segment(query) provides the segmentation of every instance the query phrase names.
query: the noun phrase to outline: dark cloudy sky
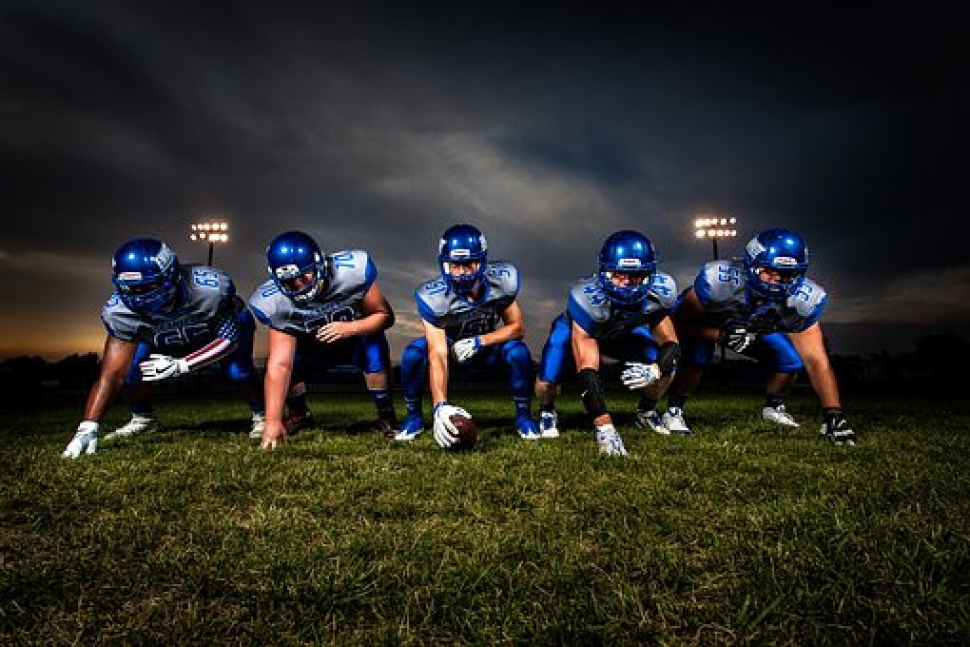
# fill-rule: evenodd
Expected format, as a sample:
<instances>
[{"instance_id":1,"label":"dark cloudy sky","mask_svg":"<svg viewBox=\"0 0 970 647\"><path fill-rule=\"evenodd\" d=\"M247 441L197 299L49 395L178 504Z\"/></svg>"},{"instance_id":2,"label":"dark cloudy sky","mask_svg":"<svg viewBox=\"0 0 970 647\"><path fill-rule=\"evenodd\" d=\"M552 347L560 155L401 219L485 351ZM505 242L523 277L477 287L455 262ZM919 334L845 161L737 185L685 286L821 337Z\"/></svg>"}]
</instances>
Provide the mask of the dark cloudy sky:
<instances>
[{"instance_id":1,"label":"dark cloudy sky","mask_svg":"<svg viewBox=\"0 0 970 647\"><path fill-rule=\"evenodd\" d=\"M314 235L327 250L360 247L371 250L381 271L379 281L400 316L391 338L396 354L419 328L410 292L433 273L437 236L453 222L467 220L485 230L493 257L513 260L524 274L521 300L535 354L572 281L594 269L597 246L613 229L638 228L655 240L663 268L685 285L711 250L692 238L692 217L711 211L738 216L744 240L763 228L780 225L802 232L813 250L813 276L832 293L825 324L837 349L845 352L906 351L916 336L934 330L970 328L970 268L963 234L966 209L955 188L966 179L964 62L957 56L964 31L954 16L886 12L885 5L829 11L810 3L776 3L776 9L740 10L721 2L715 11L687 3L587 3L586 8L524 3L333 3L167 2L4 2L0 3L0 288L6 296L0 319L0 356L37 352L49 356L99 349L104 339L97 312L110 291L109 267L112 250L131 237L151 235L168 241L185 261L204 260L204 248L187 240L188 224L200 214L228 214L233 228L230 247L216 250L216 264L230 272L245 295L264 277L264 246L279 231L298 227Z\"/></svg>"}]
</instances>

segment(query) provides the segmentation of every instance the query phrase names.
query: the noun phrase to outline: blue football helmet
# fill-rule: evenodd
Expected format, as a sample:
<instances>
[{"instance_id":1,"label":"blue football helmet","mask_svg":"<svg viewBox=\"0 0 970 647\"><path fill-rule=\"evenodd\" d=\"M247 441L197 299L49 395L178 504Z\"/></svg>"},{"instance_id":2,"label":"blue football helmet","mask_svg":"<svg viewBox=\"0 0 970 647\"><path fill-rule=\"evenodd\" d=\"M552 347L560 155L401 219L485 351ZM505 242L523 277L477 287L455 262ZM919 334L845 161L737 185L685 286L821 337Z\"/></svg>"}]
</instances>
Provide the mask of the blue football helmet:
<instances>
[{"instance_id":1,"label":"blue football helmet","mask_svg":"<svg viewBox=\"0 0 970 647\"><path fill-rule=\"evenodd\" d=\"M461 295L467 295L472 292L485 275L487 270L487 242L485 237L476 227L465 224L459 224L451 227L443 233L439 243L438 263L442 278L446 281ZM466 263L471 261L479 261L478 267L473 273L454 275L450 274L450 263Z\"/></svg>"},{"instance_id":2,"label":"blue football helmet","mask_svg":"<svg viewBox=\"0 0 970 647\"><path fill-rule=\"evenodd\" d=\"M133 239L119 247L112 259L113 283L122 302L133 311L146 314L158 313L171 309L182 287L180 268L176 255L164 242L149 238Z\"/></svg>"},{"instance_id":3,"label":"blue football helmet","mask_svg":"<svg viewBox=\"0 0 970 647\"><path fill-rule=\"evenodd\" d=\"M623 305L631 305L641 302L649 293L653 276L657 270L656 255L653 245L647 237L637 231L626 230L613 233L604 243L599 254L599 271L597 275L598 282L609 299L614 302ZM613 283L612 276L615 271L639 277L639 283L624 286L619 286Z\"/></svg>"},{"instance_id":4,"label":"blue football helmet","mask_svg":"<svg viewBox=\"0 0 970 647\"><path fill-rule=\"evenodd\" d=\"M320 293L327 283L328 277L326 258L320 247L312 237L300 231L289 231L275 237L267 249L268 270L272 279L281 292L295 302L302 305L308 304Z\"/></svg>"},{"instance_id":5,"label":"blue football helmet","mask_svg":"<svg viewBox=\"0 0 970 647\"><path fill-rule=\"evenodd\" d=\"M803 239L796 233L783 229L770 229L762 232L750 240L746 247L746 253L743 259L748 290L755 295L773 301L783 301L796 292L803 283L809 264L809 255L808 248ZM779 273L783 280L776 282L763 281L758 273L761 268L769 268Z\"/></svg>"}]
</instances>

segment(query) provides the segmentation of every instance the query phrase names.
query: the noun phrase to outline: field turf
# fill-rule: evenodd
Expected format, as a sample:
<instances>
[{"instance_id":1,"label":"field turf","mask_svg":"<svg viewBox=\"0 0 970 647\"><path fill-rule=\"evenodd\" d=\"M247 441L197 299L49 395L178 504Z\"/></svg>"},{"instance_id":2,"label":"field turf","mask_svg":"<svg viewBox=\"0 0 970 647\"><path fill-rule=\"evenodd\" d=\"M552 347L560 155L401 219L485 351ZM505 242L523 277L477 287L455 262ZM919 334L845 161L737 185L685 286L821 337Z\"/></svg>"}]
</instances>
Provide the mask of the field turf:
<instances>
[{"instance_id":1,"label":"field turf","mask_svg":"<svg viewBox=\"0 0 970 647\"><path fill-rule=\"evenodd\" d=\"M318 428L303 432L281 451L261 453L247 437L248 414L234 397L164 399L157 404L166 430L118 443L104 442L97 455L69 462L58 455L71 436L84 396L3 405L0 419L0 644L16 643L466 643L577 643L970 644L970 406L961 402L869 397L852 399L849 415L862 441L855 448L833 447L819 440L817 407L807 395L793 398L788 407L804 426L794 432L770 428L759 420L760 398L747 392L699 397L689 405L697 436L671 439L631 428L632 400L611 396L631 458L600 458L575 396L562 399L562 439L524 443L511 430L511 401L497 394L455 398L475 416L483 435L476 451L456 455L439 450L428 432L408 447L395 444L371 432L372 408L365 396L312 394ZM107 428L124 421L123 407L113 407Z\"/></svg>"}]
</instances>

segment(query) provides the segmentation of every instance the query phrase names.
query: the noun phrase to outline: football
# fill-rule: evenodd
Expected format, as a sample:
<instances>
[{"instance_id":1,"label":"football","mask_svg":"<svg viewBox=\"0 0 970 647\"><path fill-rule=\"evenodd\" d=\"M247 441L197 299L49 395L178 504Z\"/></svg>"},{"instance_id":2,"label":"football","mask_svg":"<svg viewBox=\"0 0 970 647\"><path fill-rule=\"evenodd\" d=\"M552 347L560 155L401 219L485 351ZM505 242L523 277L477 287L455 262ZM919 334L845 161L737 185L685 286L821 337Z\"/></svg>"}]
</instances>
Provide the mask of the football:
<instances>
[{"instance_id":1,"label":"football","mask_svg":"<svg viewBox=\"0 0 970 647\"><path fill-rule=\"evenodd\" d=\"M478 433L476 424L471 417L467 417L459 414L451 415L450 420L454 425L458 432L458 441L449 447L449 450L454 451L470 450L476 445Z\"/></svg>"}]
</instances>

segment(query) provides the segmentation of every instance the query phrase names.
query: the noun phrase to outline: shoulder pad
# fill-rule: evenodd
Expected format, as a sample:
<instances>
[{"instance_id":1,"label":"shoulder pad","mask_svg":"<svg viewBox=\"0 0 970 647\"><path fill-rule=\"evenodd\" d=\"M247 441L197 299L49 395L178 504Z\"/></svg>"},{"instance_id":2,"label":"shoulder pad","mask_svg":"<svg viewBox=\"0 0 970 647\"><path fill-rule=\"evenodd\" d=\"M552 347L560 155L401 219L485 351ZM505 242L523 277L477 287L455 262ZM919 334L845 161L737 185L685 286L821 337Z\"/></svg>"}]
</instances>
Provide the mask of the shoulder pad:
<instances>
[{"instance_id":1,"label":"shoulder pad","mask_svg":"<svg viewBox=\"0 0 970 647\"><path fill-rule=\"evenodd\" d=\"M795 294L788 298L787 305L795 310L799 316L807 318L813 317L817 319L819 307L824 307L827 294L824 288L810 279L806 278Z\"/></svg>"},{"instance_id":2,"label":"shoulder pad","mask_svg":"<svg viewBox=\"0 0 970 647\"><path fill-rule=\"evenodd\" d=\"M140 317L123 303L117 293L113 293L104 306L101 313L102 322L110 335L124 341L132 341L136 340L143 322Z\"/></svg>"},{"instance_id":3,"label":"shoulder pad","mask_svg":"<svg viewBox=\"0 0 970 647\"><path fill-rule=\"evenodd\" d=\"M265 325L272 327L280 327L292 306L289 298L282 294L274 282L270 279L258 286L250 296L249 305L258 320Z\"/></svg>"},{"instance_id":4,"label":"shoulder pad","mask_svg":"<svg viewBox=\"0 0 970 647\"><path fill-rule=\"evenodd\" d=\"M610 315L610 303L605 293L593 274L577 282L570 290L568 299L567 310L573 319L579 321L589 320L594 322L601 323L608 320Z\"/></svg>"},{"instance_id":5,"label":"shoulder pad","mask_svg":"<svg viewBox=\"0 0 970 647\"><path fill-rule=\"evenodd\" d=\"M695 292L702 305L727 303L732 300L744 287L744 279L741 266L732 260L722 260L705 263L694 282Z\"/></svg>"},{"instance_id":6,"label":"shoulder pad","mask_svg":"<svg viewBox=\"0 0 970 647\"><path fill-rule=\"evenodd\" d=\"M327 256L327 260L332 272L331 282L336 290L344 293L348 293L360 288L365 293L376 278L377 270L375 265L367 252L363 250L346 250L332 253Z\"/></svg>"},{"instance_id":7,"label":"shoulder pad","mask_svg":"<svg viewBox=\"0 0 970 647\"><path fill-rule=\"evenodd\" d=\"M655 273L651 282L650 292L661 305L664 309L668 310L672 309L677 299L677 287L675 281L669 274L662 272Z\"/></svg>"},{"instance_id":8,"label":"shoulder pad","mask_svg":"<svg viewBox=\"0 0 970 647\"><path fill-rule=\"evenodd\" d=\"M488 280L493 291L497 289L505 295L515 297L518 293L520 285L520 278L518 270L512 263L505 261L496 261L488 264L487 273Z\"/></svg>"},{"instance_id":9,"label":"shoulder pad","mask_svg":"<svg viewBox=\"0 0 970 647\"><path fill-rule=\"evenodd\" d=\"M449 287L445 280L439 277L428 281L422 284L415 290L414 295L419 311L423 318L432 322L437 319L448 314L450 300L448 296L450 294Z\"/></svg>"}]
</instances>

